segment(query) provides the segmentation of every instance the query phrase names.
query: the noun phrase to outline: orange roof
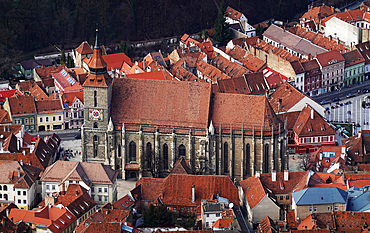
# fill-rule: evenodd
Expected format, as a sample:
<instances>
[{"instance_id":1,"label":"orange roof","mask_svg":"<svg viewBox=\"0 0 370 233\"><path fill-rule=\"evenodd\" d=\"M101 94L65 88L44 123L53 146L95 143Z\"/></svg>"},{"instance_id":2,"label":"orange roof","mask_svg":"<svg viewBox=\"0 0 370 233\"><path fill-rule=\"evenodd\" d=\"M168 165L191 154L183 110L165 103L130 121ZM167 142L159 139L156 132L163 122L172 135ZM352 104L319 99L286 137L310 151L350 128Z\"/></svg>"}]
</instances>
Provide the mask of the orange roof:
<instances>
[{"instance_id":1,"label":"orange roof","mask_svg":"<svg viewBox=\"0 0 370 233\"><path fill-rule=\"evenodd\" d=\"M71 92L62 94L62 99L63 105L66 105L71 106L77 98L82 102L84 102L84 99L83 90L76 92Z\"/></svg>"},{"instance_id":2,"label":"orange roof","mask_svg":"<svg viewBox=\"0 0 370 233\"><path fill-rule=\"evenodd\" d=\"M225 228L230 227L230 226L233 221L233 219L218 219L217 221L213 223L213 227L220 228Z\"/></svg>"},{"instance_id":3,"label":"orange roof","mask_svg":"<svg viewBox=\"0 0 370 233\"><path fill-rule=\"evenodd\" d=\"M10 109L10 114L13 115L32 115L36 114L36 108L35 101L33 96L28 96L22 95L24 96L16 96L10 97L8 98Z\"/></svg>"},{"instance_id":4,"label":"orange roof","mask_svg":"<svg viewBox=\"0 0 370 233\"><path fill-rule=\"evenodd\" d=\"M0 124L6 124L11 123L10 117L8 112L4 109L1 109L0 112Z\"/></svg>"},{"instance_id":5,"label":"orange roof","mask_svg":"<svg viewBox=\"0 0 370 233\"><path fill-rule=\"evenodd\" d=\"M149 72L145 72L133 74L127 74L126 76L127 78L136 79L145 79L162 80L166 80L166 79L162 71L153 71Z\"/></svg>"},{"instance_id":6,"label":"orange roof","mask_svg":"<svg viewBox=\"0 0 370 233\"><path fill-rule=\"evenodd\" d=\"M52 74L60 72L63 69L67 67L64 65L59 65L57 66L52 66L40 68L36 68L35 71L40 78L43 79L52 78ZM32 81L27 81L29 82L25 82L25 83L29 83ZM27 91L26 90L22 90L25 91ZM30 89L26 89L28 90Z\"/></svg>"},{"instance_id":7,"label":"orange roof","mask_svg":"<svg viewBox=\"0 0 370 233\"><path fill-rule=\"evenodd\" d=\"M243 14L235 10L229 6L228 6L226 10L226 11L225 15L230 18L234 20L238 21Z\"/></svg>"},{"instance_id":8,"label":"orange roof","mask_svg":"<svg viewBox=\"0 0 370 233\"><path fill-rule=\"evenodd\" d=\"M261 59L248 52L237 45L231 50L230 50L228 54L233 58L242 63L245 67L254 72L260 71L264 68L266 63Z\"/></svg>"},{"instance_id":9,"label":"orange roof","mask_svg":"<svg viewBox=\"0 0 370 233\"><path fill-rule=\"evenodd\" d=\"M121 68L123 63L125 62L132 66L132 63L130 58L124 53L117 53L115 54L103 55L102 57L105 62L106 62L107 66L107 70L109 71L112 69L119 69ZM90 64L89 65L90 67Z\"/></svg>"},{"instance_id":10,"label":"orange roof","mask_svg":"<svg viewBox=\"0 0 370 233\"><path fill-rule=\"evenodd\" d=\"M59 99L48 99L46 100L36 101L36 105L38 114L57 113L63 112L63 109L61 103Z\"/></svg>"},{"instance_id":11,"label":"orange roof","mask_svg":"<svg viewBox=\"0 0 370 233\"><path fill-rule=\"evenodd\" d=\"M82 42L81 44L75 51L81 54L92 54L93 52L93 51L87 41Z\"/></svg>"},{"instance_id":12,"label":"orange roof","mask_svg":"<svg viewBox=\"0 0 370 233\"><path fill-rule=\"evenodd\" d=\"M301 113L298 118L293 129L293 130L299 137L316 136L332 136L336 134L336 132L311 106L307 104L307 106L302 109Z\"/></svg>"},{"instance_id":13,"label":"orange roof","mask_svg":"<svg viewBox=\"0 0 370 233\"><path fill-rule=\"evenodd\" d=\"M249 207L253 210L257 205L266 195L265 189L263 187L259 177L253 176L250 177L244 180L240 181L240 184L246 197Z\"/></svg>"},{"instance_id":14,"label":"orange roof","mask_svg":"<svg viewBox=\"0 0 370 233\"><path fill-rule=\"evenodd\" d=\"M277 88L275 92L270 96L269 101L272 107L276 113L282 112L286 112L289 110L301 100L306 96L297 90L287 82L285 82L278 88ZM281 104L278 103L281 98Z\"/></svg>"},{"instance_id":15,"label":"orange roof","mask_svg":"<svg viewBox=\"0 0 370 233\"><path fill-rule=\"evenodd\" d=\"M309 20L313 20L317 23L319 23L319 19L324 18L325 18L330 15L334 14L334 8L327 6L323 4L323 5L317 7L313 7L300 18L300 20L305 21Z\"/></svg>"},{"instance_id":16,"label":"orange roof","mask_svg":"<svg viewBox=\"0 0 370 233\"><path fill-rule=\"evenodd\" d=\"M29 90L30 94L34 96L36 101L37 101L49 98L49 97L39 85L36 84Z\"/></svg>"}]
</instances>

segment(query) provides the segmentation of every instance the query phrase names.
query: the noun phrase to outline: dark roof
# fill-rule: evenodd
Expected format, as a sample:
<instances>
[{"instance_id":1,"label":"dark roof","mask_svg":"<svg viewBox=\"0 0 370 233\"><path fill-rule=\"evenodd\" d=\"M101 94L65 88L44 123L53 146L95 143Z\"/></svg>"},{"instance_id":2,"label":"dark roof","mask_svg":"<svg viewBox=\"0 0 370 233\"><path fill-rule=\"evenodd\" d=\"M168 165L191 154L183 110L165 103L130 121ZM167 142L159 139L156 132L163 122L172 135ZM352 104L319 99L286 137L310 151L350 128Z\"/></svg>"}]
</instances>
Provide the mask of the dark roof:
<instances>
[{"instance_id":1,"label":"dark roof","mask_svg":"<svg viewBox=\"0 0 370 233\"><path fill-rule=\"evenodd\" d=\"M36 60L29 60L20 62L21 66L26 70L35 69L33 68L40 67L45 66L45 67L54 65L50 59L38 59Z\"/></svg>"}]
</instances>

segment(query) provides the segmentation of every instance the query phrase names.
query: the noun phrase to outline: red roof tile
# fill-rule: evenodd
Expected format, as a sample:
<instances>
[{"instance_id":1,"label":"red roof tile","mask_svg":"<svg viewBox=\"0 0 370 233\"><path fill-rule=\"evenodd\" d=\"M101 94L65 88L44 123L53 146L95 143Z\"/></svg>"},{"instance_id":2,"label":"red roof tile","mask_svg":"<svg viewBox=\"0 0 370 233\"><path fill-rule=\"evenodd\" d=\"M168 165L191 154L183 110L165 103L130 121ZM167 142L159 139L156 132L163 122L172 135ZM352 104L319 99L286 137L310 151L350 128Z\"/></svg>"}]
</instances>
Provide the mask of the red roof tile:
<instances>
[{"instance_id":1,"label":"red roof tile","mask_svg":"<svg viewBox=\"0 0 370 233\"><path fill-rule=\"evenodd\" d=\"M287 82L285 82L278 88L277 88L275 92L270 96L269 101L272 107L276 113L281 112L286 112L289 110L301 100L306 96L297 90ZM281 100L281 104L279 104L279 100Z\"/></svg>"},{"instance_id":2,"label":"red roof tile","mask_svg":"<svg viewBox=\"0 0 370 233\"><path fill-rule=\"evenodd\" d=\"M63 107L62 109L61 101L58 99L48 99L46 100L36 101L36 105L38 114L56 113L60 113L63 112Z\"/></svg>"},{"instance_id":3,"label":"red roof tile","mask_svg":"<svg viewBox=\"0 0 370 233\"><path fill-rule=\"evenodd\" d=\"M231 219L218 219L217 221L213 223L213 227L220 228L226 228L230 227L231 223L235 220Z\"/></svg>"},{"instance_id":4,"label":"red roof tile","mask_svg":"<svg viewBox=\"0 0 370 233\"><path fill-rule=\"evenodd\" d=\"M83 41L85 42L82 42L80 46L78 48L77 47L75 51L79 53L84 55L87 54L92 54L93 52L93 51L87 41Z\"/></svg>"},{"instance_id":5,"label":"red roof tile","mask_svg":"<svg viewBox=\"0 0 370 233\"><path fill-rule=\"evenodd\" d=\"M32 115L36 114L36 108L35 101L33 96L26 96L22 95L24 96L16 96L10 97L8 98L10 109L11 115Z\"/></svg>"},{"instance_id":6,"label":"red roof tile","mask_svg":"<svg viewBox=\"0 0 370 233\"><path fill-rule=\"evenodd\" d=\"M263 198L267 195L264 189L259 177L253 176L250 177L244 180L240 181L240 184L242 188L248 203L249 207L253 210Z\"/></svg>"},{"instance_id":7,"label":"red roof tile","mask_svg":"<svg viewBox=\"0 0 370 233\"><path fill-rule=\"evenodd\" d=\"M245 67L254 72L261 71L263 70L266 65L266 63L261 59L248 52L237 45L230 51L229 51L228 55L229 55L233 58L242 63Z\"/></svg>"}]
</instances>

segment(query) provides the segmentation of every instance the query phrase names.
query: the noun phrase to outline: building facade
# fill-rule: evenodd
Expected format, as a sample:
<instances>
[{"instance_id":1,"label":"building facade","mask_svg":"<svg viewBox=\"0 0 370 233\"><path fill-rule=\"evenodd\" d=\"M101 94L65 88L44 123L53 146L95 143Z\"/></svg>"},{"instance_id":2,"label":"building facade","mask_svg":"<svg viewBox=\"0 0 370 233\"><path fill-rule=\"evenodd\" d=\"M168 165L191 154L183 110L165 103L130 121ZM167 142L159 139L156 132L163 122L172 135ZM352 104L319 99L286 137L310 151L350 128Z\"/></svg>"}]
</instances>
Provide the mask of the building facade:
<instances>
[{"instance_id":1,"label":"building facade","mask_svg":"<svg viewBox=\"0 0 370 233\"><path fill-rule=\"evenodd\" d=\"M170 171L177 158L184 157L189 160L192 174L211 174L228 175L234 179L240 180L251 175L256 171L267 172L275 169L279 171L287 168L286 144L284 122L277 117L265 96L259 96L219 93L212 94L210 83L181 82L117 78L113 81L107 74L106 64L102 58L100 47L95 43L94 54L89 64L90 73L84 84L84 124L82 128L82 141L83 161L103 163L119 170L122 178L137 178L143 176L165 177ZM250 114L244 114L247 110Z\"/></svg>"}]
</instances>

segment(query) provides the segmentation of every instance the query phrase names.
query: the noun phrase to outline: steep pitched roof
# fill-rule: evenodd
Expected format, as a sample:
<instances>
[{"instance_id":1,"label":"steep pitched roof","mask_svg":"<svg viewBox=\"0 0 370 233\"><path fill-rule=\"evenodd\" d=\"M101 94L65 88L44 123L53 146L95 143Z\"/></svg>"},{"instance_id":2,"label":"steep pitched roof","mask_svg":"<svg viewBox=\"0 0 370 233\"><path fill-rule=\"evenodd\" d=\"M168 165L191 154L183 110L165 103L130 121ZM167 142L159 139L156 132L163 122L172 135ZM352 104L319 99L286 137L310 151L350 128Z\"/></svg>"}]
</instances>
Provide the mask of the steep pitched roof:
<instances>
[{"instance_id":1,"label":"steep pitched roof","mask_svg":"<svg viewBox=\"0 0 370 233\"><path fill-rule=\"evenodd\" d=\"M10 117L8 112L4 109L1 109L0 112L0 124L7 124L11 123Z\"/></svg>"},{"instance_id":2,"label":"steep pitched roof","mask_svg":"<svg viewBox=\"0 0 370 233\"><path fill-rule=\"evenodd\" d=\"M277 230L274 222L267 214L266 216L259 224L257 230L258 233L272 233L277 232Z\"/></svg>"},{"instance_id":3,"label":"steep pitched roof","mask_svg":"<svg viewBox=\"0 0 370 233\"><path fill-rule=\"evenodd\" d=\"M244 94L251 94L251 92L247 85L245 75L244 77L223 79L222 80L218 80L217 83L212 85L212 91L215 92L225 93Z\"/></svg>"},{"instance_id":4,"label":"steep pitched roof","mask_svg":"<svg viewBox=\"0 0 370 233\"><path fill-rule=\"evenodd\" d=\"M32 96L28 96L22 95L24 96L16 96L10 97L7 99L9 102L10 109L11 115L33 115L37 113L36 111L36 107L34 97Z\"/></svg>"},{"instance_id":5,"label":"steep pitched roof","mask_svg":"<svg viewBox=\"0 0 370 233\"><path fill-rule=\"evenodd\" d=\"M75 51L83 55L88 54L92 54L93 52L93 51L87 41L83 41L85 42L82 42L78 48L77 47Z\"/></svg>"},{"instance_id":6,"label":"steep pitched roof","mask_svg":"<svg viewBox=\"0 0 370 233\"><path fill-rule=\"evenodd\" d=\"M63 112L63 110L61 102L59 99L46 99L48 100L44 100L36 101L37 112L38 114L57 113Z\"/></svg>"},{"instance_id":7,"label":"steep pitched roof","mask_svg":"<svg viewBox=\"0 0 370 233\"><path fill-rule=\"evenodd\" d=\"M161 71L153 71L149 72L145 72L132 74L127 74L126 77L132 79L145 79L162 80L166 80L166 78L163 72Z\"/></svg>"},{"instance_id":8,"label":"steep pitched roof","mask_svg":"<svg viewBox=\"0 0 370 233\"><path fill-rule=\"evenodd\" d=\"M125 62L132 66L132 63L130 58L124 53L114 53L116 54L103 55L102 57L105 62L106 62L107 66L107 70L109 71L112 69L119 69L121 68L123 63Z\"/></svg>"},{"instance_id":9,"label":"steep pitched roof","mask_svg":"<svg viewBox=\"0 0 370 233\"><path fill-rule=\"evenodd\" d=\"M336 132L310 105L307 105L307 106L303 108L299 116L293 129L293 130L299 137L308 136L323 136L327 135L327 136L336 134Z\"/></svg>"},{"instance_id":10,"label":"steep pitched roof","mask_svg":"<svg viewBox=\"0 0 370 233\"><path fill-rule=\"evenodd\" d=\"M272 107L276 113L283 112L285 112L292 108L292 107L305 97L305 95L300 92L292 86L287 82L284 82L274 93L270 95L269 101ZM281 104L279 104L279 100L281 100Z\"/></svg>"},{"instance_id":11,"label":"steep pitched roof","mask_svg":"<svg viewBox=\"0 0 370 233\"><path fill-rule=\"evenodd\" d=\"M200 208L201 200L205 199L208 200L211 196L216 195L229 199L234 204L239 206L239 198L237 189L229 177L225 176L197 175L179 174L171 174L164 179L144 178L140 179L137 183L142 185L143 200L149 200L154 201L158 198L160 198L161 202L167 204L176 205L197 206L197 212L200 212ZM192 202L192 187L195 186L195 202Z\"/></svg>"},{"instance_id":12,"label":"steep pitched roof","mask_svg":"<svg viewBox=\"0 0 370 233\"><path fill-rule=\"evenodd\" d=\"M333 50L331 51L326 52L319 54L317 54L316 57L321 66L321 67L325 67L334 63L344 62L345 60L343 56L339 51Z\"/></svg>"},{"instance_id":13,"label":"steep pitched roof","mask_svg":"<svg viewBox=\"0 0 370 233\"><path fill-rule=\"evenodd\" d=\"M122 123L135 124L172 126L179 127L184 127L207 128L208 124L208 111L210 102L211 88L210 84L205 83L181 82L154 80L126 79L114 79L112 94L116 97L112 100L111 115L114 125L122 125Z\"/></svg>"},{"instance_id":14,"label":"steep pitched roof","mask_svg":"<svg viewBox=\"0 0 370 233\"><path fill-rule=\"evenodd\" d=\"M243 49L239 46L237 45L230 51L229 51L228 55L229 55L233 58L242 63L245 67L254 72L261 71L265 66L266 65L264 61Z\"/></svg>"},{"instance_id":15,"label":"steep pitched roof","mask_svg":"<svg viewBox=\"0 0 370 233\"><path fill-rule=\"evenodd\" d=\"M34 96L36 101L43 100L49 98L49 97L45 92L39 85L35 84L29 91L29 93L33 96Z\"/></svg>"},{"instance_id":16,"label":"steep pitched roof","mask_svg":"<svg viewBox=\"0 0 370 233\"><path fill-rule=\"evenodd\" d=\"M295 191L299 182L302 180L306 182L307 184L308 174L309 176L309 171L304 171L300 172L289 172L288 175L288 180L284 180L284 172L276 172L276 181L272 181L272 174L270 173L264 173L260 175L260 181L264 187L270 190L275 194L287 194Z\"/></svg>"},{"instance_id":17,"label":"steep pitched roof","mask_svg":"<svg viewBox=\"0 0 370 233\"><path fill-rule=\"evenodd\" d=\"M191 170L189 166L188 161L185 160L184 157L182 157L176 161L171 171L172 174L191 174Z\"/></svg>"},{"instance_id":18,"label":"steep pitched roof","mask_svg":"<svg viewBox=\"0 0 370 233\"><path fill-rule=\"evenodd\" d=\"M52 74L60 72L61 70L65 68L65 65L60 65L56 66L52 66L48 67L36 68L35 71L40 78L43 79L48 79L52 78ZM28 81L24 83L29 83L33 81Z\"/></svg>"},{"instance_id":19,"label":"steep pitched roof","mask_svg":"<svg viewBox=\"0 0 370 233\"><path fill-rule=\"evenodd\" d=\"M365 60L365 64L369 64L370 62L370 41L366 41L368 42L364 42L356 45L357 50L361 53L362 56Z\"/></svg>"},{"instance_id":20,"label":"steep pitched roof","mask_svg":"<svg viewBox=\"0 0 370 233\"><path fill-rule=\"evenodd\" d=\"M211 114L211 119L214 125L230 126L232 123L232 127L236 129L241 129L242 127L245 129L251 129L255 126L256 130L260 130L263 126L263 130L270 131L273 127L275 131L282 123L280 119L276 115L265 96L251 95L234 94L220 93L215 93L212 101ZM245 114L239 109L250 109L249 114Z\"/></svg>"},{"instance_id":21,"label":"steep pitched roof","mask_svg":"<svg viewBox=\"0 0 370 233\"><path fill-rule=\"evenodd\" d=\"M267 194L261 182L259 177L253 176L250 177L244 180L240 181L240 184L246 197L248 204L251 209L254 209Z\"/></svg>"},{"instance_id":22,"label":"steep pitched roof","mask_svg":"<svg viewBox=\"0 0 370 233\"><path fill-rule=\"evenodd\" d=\"M343 58L344 56L345 62L345 67L349 67L353 65L359 64L360 63L365 62L365 60L362 56L358 50L355 50L342 54Z\"/></svg>"},{"instance_id":23,"label":"steep pitched roof","mask_svg":"<svg viewBox=\"0 0 370 233\"><path fill-rule=\"evenodd\" d=\"M212 83L217 83L225 79L230 79L232 78L225 74L215 67L202 60L200 60L197 65L197 70L205 77L212 80L214 82ZM180 58L179 62L182 61ZM175 66L177 64L176 62Z\"/></svg>"},{"instance_id":24,"label":"steep pitched roof","mask_svg":"<svg viewBox=\"0 0 370 233\"><path fill-rule=\"evenodd\" d=\"M347 192L344 191L335 187L311 187L313 188L308 188L292 193L292 198L293 196L294 200L297 205L309 205L320 204L341 203L346 203L347 201Z\"/></svg>"},{"instance_id":25,"label":"steep pitched roof","mask_svg":"<svg viewBox=\"0 0 370 233\"><path fill-rule=\"evenodd\" d=\"M312 7L305 13L303 15L300 19L300 20L305 21L309 20L313 20L317 23L319 23L319 20L326 17L331 15L334 14L334 9L330 7L323 4L317 7Z\"/></svg>"},{"instance_id":26,"label":"steep pitched roof","mask_svg":"<svg viewBox=\"0 0 370 233\"><path fill-rule=\"evenodd\" d=\"M366 163L370 162L370 154L369 156L370 148L370 130L361 130L358 134L348 138L342 140L343 145L347 146L346 147L346 151L349 156L353 160L357 163Z\"/></svg>"}]
</instances>

